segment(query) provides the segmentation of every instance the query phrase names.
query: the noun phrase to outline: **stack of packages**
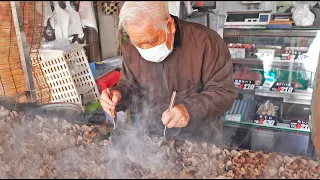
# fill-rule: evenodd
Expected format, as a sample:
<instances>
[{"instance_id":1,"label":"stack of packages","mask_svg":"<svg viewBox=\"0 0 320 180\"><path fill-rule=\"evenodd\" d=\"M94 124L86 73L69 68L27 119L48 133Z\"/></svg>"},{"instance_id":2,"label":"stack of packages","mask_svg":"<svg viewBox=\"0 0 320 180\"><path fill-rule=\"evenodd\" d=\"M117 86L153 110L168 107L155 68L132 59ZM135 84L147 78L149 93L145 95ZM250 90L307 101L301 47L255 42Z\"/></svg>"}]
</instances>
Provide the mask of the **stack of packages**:
<instances>
[{"instance_id":1,"label":"stack of packages","mask_svg":"<svg viewBox=\"0 0 320 180\"><path fill-rule=\"evenodd\" d=\"M271 28L284 29L291 29L294 22L292 19L292 13L279 13L277 14L273 14L272 20L270 20L269 25L268 23L267 28Z\"/></svg>"},{"instance_id":2,"label":"stack of packages","mask_svg":"<svg viewBox=\"0 0 320 180\"><path fill-rule=\"evenodd\" d=\"M235 72L233 74L233 78L236 80L245 80L254 81L256 86L260 86L261 85L263 81L263 77L261 73L261 72L254 71L250 70L247 66L241 66L240 68L236 68Z\"/></svg>"}]
</instances>

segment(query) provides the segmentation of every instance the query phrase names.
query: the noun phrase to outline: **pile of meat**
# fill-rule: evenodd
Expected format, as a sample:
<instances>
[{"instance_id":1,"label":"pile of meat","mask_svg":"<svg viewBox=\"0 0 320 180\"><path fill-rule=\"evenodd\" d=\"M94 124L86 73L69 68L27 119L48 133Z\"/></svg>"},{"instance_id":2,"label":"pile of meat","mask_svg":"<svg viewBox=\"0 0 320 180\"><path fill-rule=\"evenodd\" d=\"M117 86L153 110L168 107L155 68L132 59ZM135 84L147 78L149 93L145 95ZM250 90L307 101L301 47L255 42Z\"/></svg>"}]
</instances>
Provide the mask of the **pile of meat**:
<instances>
[{"instance_id":1,"label":"pile of meat","mask_svg":"<svg viewBox=\"0 0 320 180\"><path fill-rule=\"evenodd\" d=\"M320 162L300 157L281 156L274 153L252 152L241 150L221 149L211 144L186 141L170 141L168 145L162 146L157 153L153 153L162 141L162 137L150 136L145 135L124 137L117 142L126 146L117 146L109 140L99 138L98 127L94 126L71 124L64 120L43 118L39 116L27 117L23 114L7 110L1 107L0 112L0 178L7 178L223 178L227 179L238 178L320 178Z\"/></svg>"},{"instance_id":2,"label":"pile of meat","mask_svg":"<svg viewBox=\"0 0 320 180\"><path fill-rule=\"evenodd\" d=\"M236 80L245 80L254 81L256 86L260 86L262 82L263 78L260 72L250 70L247 66L242 66L236 70L233 74L233 78Z\"/></svg>"}]
</instances>

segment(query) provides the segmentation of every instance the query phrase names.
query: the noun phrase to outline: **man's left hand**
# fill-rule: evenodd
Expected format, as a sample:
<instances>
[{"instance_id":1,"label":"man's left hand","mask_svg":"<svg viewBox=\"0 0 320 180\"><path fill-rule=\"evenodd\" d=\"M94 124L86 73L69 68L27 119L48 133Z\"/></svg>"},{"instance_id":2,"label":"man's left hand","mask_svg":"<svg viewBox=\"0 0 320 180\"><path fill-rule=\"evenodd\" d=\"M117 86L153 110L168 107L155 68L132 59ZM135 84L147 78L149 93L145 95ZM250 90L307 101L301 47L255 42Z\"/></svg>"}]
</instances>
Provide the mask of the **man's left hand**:
<instances>
[{"instance_id":1,"label":"man's left hand","mask_svg":"<svg viewBox=\"0 0 320 180\"><path fill-rule=\"evenodd\" d=\"M173 107L170 111L168 110L165 111L162 115L162 119L163 124L169 128L173 128L173 127L177 128L186 127L189 122L190 118L189 114L187 110L183 104L179 104L179 105Z\"/></svg>"}]
</instances>

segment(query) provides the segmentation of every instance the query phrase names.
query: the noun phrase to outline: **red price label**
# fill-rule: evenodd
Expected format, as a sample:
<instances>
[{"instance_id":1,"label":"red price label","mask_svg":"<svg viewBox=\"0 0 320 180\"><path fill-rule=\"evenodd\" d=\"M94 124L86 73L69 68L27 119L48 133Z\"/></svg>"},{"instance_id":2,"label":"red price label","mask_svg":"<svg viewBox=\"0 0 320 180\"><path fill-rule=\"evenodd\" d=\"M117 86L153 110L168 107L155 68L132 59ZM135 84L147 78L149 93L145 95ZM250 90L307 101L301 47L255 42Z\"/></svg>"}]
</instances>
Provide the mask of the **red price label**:
<instances>
[{"instance_id":1,"label":"red price label","mask_svg":"<svg viewBox=\"0 0 320 180\"><path fill-rule=\"evenodd\" d=\"M281 90L281 86L280 86L277 88L277 92L280 92Z\"/></svg>"},{"instance_id":2,"label":"red price label","mask_svg":"<svg viewBox=\"0 0 320 180\"><path fill-rule=\"evenodd\" d=\"M264 120L262 117L259 121L259 124L263 124Z\"/></svg>"},{"instance_id":3,"label":"red price label","mask_svg":"<svg viewBox=\"0 0 320 180\"><path fill-rule=\"evenodd\" d=\"M255 88L255 82L250 80L243 80L235 79L234 81L235 87L240 88L238 89L250 90L254 90Z\"/></svg>"},{"instance_id":4,"label":"red price label","mask_svg":"<svg viewBox=\"0 0 320 180\"><path fill-rule=\"evenodd\" d=\"M278 92L283 92L292 93L294 89L292 88L294 87L286 87L278 86L277 91Z\"/></svg>"},{"instance_id":5,"label":"red price label","mask_svg":"<svg viewBox=\"0 0 320 180\"><path fill-rule=\"evenodd\" d=\"M297 124L296 128L299 129L301 128L301 124Z\"/></svg>"},{"instance_id":6,"label":"red price label","mask_svg":"<svg viewBox=\"0 0 320 180\"><path fill-rule=\"evenodd\" d=\"M257 114L258 115L255 115L253 122L253 123L263 125L272 126L276 126L277 122L277 121L276 117L272 116L261 115Z\"/></svg>"},{"instance_id":7,"label":"red price label","mask_svg":"<svg viewBox=\"0 0 320 180\"><path fill-rule=\"evenodd\" d=\"M255 84L246 84L240 83L239 85L239 89L250 90L254 90L255 86Z\"/></svg>"},{"instance_id":8,"label":"red price label","mask_svg":"<svg viewBox=\"0 0 320 180\"><path fill-rule=\"evenodd\" d=\"M291 120L290 127L292 128L304 130L310 130L309 123L308 121L294 120L292 122Z\"/></svg>"}]
</instances>

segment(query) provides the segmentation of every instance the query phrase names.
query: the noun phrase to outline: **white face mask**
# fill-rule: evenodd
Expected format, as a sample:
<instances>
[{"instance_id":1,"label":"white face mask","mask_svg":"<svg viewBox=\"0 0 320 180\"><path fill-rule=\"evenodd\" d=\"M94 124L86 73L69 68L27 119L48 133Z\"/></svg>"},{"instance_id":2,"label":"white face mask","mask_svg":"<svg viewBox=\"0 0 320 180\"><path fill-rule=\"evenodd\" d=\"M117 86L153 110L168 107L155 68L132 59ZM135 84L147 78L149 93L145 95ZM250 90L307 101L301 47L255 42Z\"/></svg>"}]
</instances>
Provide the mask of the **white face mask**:
<instances>
[{"instance_id":1,"label":"white face mask","mask_svg":"<svg viewBox=\"0 0 320 180\"><path fill-rule=\"evenodd\" d=\"M167 32L166 34L166 38L165 42L157 46L147 49L143 49L136 47L142 57L148 61L157 63L162 61L172 52L172 48L171 50L168 49L166 44L167 38Z\"/></svg>"}]
</instances>

